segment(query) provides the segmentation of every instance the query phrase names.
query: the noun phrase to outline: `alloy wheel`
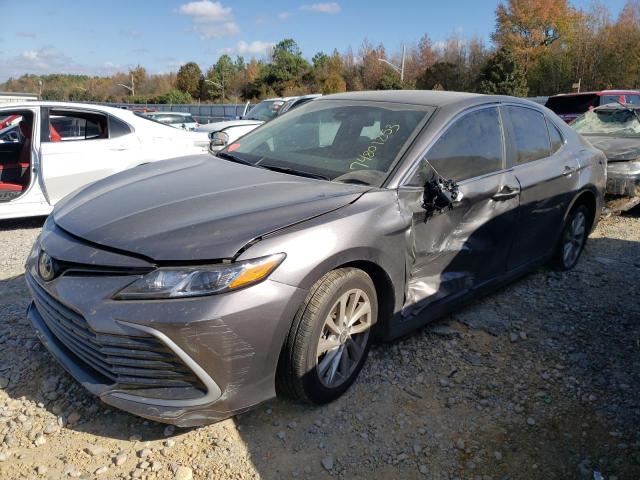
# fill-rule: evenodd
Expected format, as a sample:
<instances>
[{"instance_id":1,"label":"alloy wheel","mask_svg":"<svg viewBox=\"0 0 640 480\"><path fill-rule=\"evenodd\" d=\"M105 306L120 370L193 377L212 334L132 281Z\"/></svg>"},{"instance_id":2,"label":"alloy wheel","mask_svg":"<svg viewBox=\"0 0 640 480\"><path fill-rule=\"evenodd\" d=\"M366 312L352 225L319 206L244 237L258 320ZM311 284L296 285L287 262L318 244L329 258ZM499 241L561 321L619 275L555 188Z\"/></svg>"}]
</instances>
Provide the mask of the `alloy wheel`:
<instances>
[{"instance_id":1,"label":"alloy wheel","mask_svg":"<svg viewBox=\"0 0 640 480\"><path fill-rule=\"evenodd\" d=\"M573 217L569 226L565 231L564 238L564 242L562 256L565 267L571 267L577 260L579 256L585 240L586 228L586 219L585 215L582 211L578 211Z\"/></svg>"},{"instance_id":2,"label":"alloy wheel","mask_svg":"<svg viewBox=\"0 0 640 480\"><path fill-rule=\"evenodd\" d=\"M351 289L344 293L330 309L323 325L317 347L317 361L316 368L319 379L323 386L330 388L336 388L348 380L351 374L357 367L364 353L372 323L372 315L371 302L367 294L362 289Z\"/></svg>"}]
</instances>

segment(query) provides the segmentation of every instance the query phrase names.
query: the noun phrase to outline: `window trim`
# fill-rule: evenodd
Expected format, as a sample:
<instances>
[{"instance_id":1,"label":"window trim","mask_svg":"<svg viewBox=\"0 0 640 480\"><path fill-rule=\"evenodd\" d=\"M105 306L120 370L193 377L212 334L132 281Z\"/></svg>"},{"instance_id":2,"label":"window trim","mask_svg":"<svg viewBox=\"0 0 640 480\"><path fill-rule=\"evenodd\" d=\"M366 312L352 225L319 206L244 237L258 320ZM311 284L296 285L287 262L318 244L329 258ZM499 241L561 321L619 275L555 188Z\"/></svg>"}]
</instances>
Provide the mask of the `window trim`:
<instances>
[{"instance_id":1,"label":"window trim","mask_svg":"<svg viewBox=\"0 0 640 480\"><path fill-rule=\"evenodd\" d=\"M547 133L547 138L549 142L549 155L520 164L516 163L517 150L514 138L513 127L510 120L508 125L509 133L509 144L513 157L511 162L507 162L510 169L515 169L544 160L550 159L556 153L552 153L552 146L547 124L547 120L548 116L541 110L531 105L526 105L513 102L508 102L501 104L505 107L511 106L529 109L538 113L542 116L545 122L545 126ZM509 118L508 113L505 117ZM563 139L564 141L564 136L561 135Z\"/></svg>"},{"instance_id":2,"label":"window trim","mask_svg":"<svg viewBox=\"0 0 640 480\"><path fill-rule=\"evenodd\" d=\"M458 185L462 185L499 173L504 172L510 169L507 159L507 140L504 115L500 107L502 104L498 102L493 102L484 104L472 106L456 114L435 134L433 138L417 156L417 160L414 161L412 166L405 172L398 183L398 188L424 188L424 186L419 187L408 185L408 183L415 174L421 162L429 151L452 126L458 121L470 114L484 109L493 108L497 109L500 122L502 145L502 168L496 171L473 177L457 182Z\"/></svg>"},{"instance_id":3,"label":"window trim","mask_svg":"<svg viewBox=\"0 0 640 480\"><path fill-rule=\"evenodd\" d=\"M547 130L548 132L551 149L553 149L553 143L551 137L550 126L554 128L559 134L561 139L561 143L560 147L556 150L551 152L550 157L554 155L563 150L567 142L566 138L560 128L553 122L549 116L545 115L545 122L547 126Z\"/></svg>"}]
</instances>

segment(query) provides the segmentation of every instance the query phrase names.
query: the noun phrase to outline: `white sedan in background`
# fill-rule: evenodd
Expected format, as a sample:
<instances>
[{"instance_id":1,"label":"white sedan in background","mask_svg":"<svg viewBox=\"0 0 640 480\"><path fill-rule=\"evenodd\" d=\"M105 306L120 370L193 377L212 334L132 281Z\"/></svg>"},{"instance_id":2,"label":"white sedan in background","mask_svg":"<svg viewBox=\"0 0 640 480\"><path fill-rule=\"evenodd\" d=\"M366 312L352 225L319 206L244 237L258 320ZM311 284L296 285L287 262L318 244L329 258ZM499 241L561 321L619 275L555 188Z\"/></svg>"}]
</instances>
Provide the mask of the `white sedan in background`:
<instances>
[{"instance_id":1,"label":"white sedan in background","mask_svg":"<svg viewBox=\"0 0 640 480\"><path fill-rule=\"evenodd\" d=\"M320 94L314 94L305 96L274 98L264 100L257 104L245 115L241 119L216 122L199 126L195 131L200 132L207 132L211 141L210 152L214 153L234 142L239 138L279 115L286 113L289 110L321 96Z\"/></svg>"},{"instance_id":2,"label":"white sedan in background","mask_svg":"<svg viewBox=\"0 0 640 480\"><path fill-rule=\"evenodd\" d=\"M49 214L55 203L68 194L92 182L113 174L145 163L187 155L205 153L209 143L207 135L177 129L122 109L88 104L53 102L30 102L19 104L10 104L0 108L0 117L16 116L18 120L18 130L0 144L0 219L45 215Z\"/></svg>"}]
</instances>

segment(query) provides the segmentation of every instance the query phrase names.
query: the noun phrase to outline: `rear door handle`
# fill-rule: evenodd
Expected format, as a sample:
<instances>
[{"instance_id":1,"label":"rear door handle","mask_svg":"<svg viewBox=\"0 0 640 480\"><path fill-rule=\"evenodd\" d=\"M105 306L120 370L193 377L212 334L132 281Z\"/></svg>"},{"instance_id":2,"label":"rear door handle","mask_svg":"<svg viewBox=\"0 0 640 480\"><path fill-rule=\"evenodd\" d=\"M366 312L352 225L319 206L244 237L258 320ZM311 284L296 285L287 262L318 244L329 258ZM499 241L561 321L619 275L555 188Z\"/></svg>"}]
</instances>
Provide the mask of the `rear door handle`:
<instances>
[{"instance_id":1,"label":"rear door handle","mask_svg":"<svg viewBox=\"0 0 640 480\"><path fill-rule=\"evenodd\" d=\"M507 185L503 187L500 191L492 196L492 199L496 201L503 201L517 197L521 191L517 188L511 187Z\"/></svg>"},{"instance_id":2,"label":"rear door handle","mask_svg":"<svg viewBox=\"0 0 640 480\"><path fill-rule=\"evenodd\" d=\"M577 169L572 168L569 166L565 165L565 166L562 173L563 176L569 176L575 172L576 172Z\"/></svg>"}]
</instances>

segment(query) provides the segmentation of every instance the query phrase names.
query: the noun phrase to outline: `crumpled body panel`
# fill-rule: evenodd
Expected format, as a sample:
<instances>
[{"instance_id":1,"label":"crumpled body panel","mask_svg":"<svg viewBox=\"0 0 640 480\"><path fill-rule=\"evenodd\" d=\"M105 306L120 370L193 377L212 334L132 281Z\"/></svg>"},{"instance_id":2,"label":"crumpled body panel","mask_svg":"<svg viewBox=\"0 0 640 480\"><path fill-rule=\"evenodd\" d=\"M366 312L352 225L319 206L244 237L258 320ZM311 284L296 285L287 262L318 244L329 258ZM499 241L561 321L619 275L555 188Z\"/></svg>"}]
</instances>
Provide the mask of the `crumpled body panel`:
<instances>
[{"instance_id":1,"label":"crumpled body panel","mask_svg":"<svg viewBox=\"0 0 640 480\"><path fill-rule=\"evenodd\" d=\"M517 190L518 182L510 172L504 172L460 185L462 198L450 209L429 217L420 206L421 191L401 192L400 201L412 214L412 224L407 234L408 245L406 259L407 278L405 303L402 310L402 317L415 315L428 306L446 297L461 295L484 282L504 273L517 218L518 196L496 202L492 197L507 185Z\"/></svg>"}]
</instances>

